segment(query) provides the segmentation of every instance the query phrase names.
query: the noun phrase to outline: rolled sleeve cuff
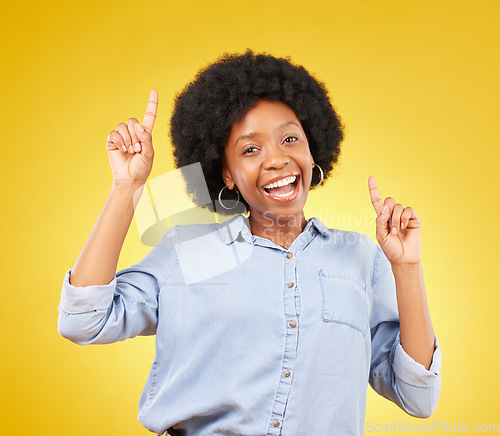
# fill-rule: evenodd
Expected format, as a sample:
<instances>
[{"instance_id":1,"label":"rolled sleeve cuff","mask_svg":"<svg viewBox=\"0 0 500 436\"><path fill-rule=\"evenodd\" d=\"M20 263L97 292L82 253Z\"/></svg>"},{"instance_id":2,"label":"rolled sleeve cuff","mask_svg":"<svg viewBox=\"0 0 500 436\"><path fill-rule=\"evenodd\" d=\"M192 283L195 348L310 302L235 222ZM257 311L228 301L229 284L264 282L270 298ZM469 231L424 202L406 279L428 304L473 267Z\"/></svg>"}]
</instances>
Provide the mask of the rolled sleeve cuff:
<instances>
[{"instance_id":1,"label":"rolled sleeve cuff","mask_svg":"<svg viewBox=\"0 0 500 436\"><path fill-rule=\"evenodd\" d=\"M431 365L428 371L422 364L417 362L405 352L401 344L399 333L398 335L393 350L393 368L396 375L399 379L408 384L419 387L429 387L433 385L440 376L442 357L437 337L435 335L435 346Z\"/></svg>"},{"instance_id":2,"label":"rolled sleeve cuff","mask_svg":"<svg viewBox=\"0 0 500 436\"><path fill-rule=\"evenodd\" d=\"M60 308L67 313L73 314L108 309L112 302L116 285L116 275L108 285L95 285L80 287L73 286L69 281L71 269L66 272L63 282L61 297Z\"/></svg>"}]
</instances>

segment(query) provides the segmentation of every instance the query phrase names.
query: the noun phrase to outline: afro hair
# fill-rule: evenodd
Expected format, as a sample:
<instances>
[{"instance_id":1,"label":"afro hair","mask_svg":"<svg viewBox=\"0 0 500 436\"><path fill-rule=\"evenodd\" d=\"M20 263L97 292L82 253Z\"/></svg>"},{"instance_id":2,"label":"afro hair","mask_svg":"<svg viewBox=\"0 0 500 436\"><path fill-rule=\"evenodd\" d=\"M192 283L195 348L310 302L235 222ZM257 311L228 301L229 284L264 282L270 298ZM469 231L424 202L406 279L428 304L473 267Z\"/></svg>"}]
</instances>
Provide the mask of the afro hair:
<instances>
[{"instance_id":1,"label":"afro hair","mask_svg":"<svg viewBox=\"0 0 500 436\"><path fill-rule=\"evenodd\" d=\"M241 121L259 98L282 101L293 110L300 121L309 143L310 151L315 163L323 169L324 179L327 179L340 155L340 144L343 139L343 126L340 118L331 104L326 86L314 77L302 66L293 64L290 58L278 58L265 53L255 54L250 48L243 54L224 53L218 60L199 71L192 82L188 83L182 91L176 94L170 125L170 134L174 149L175 166L180 169L186 182L186 190L195 204L223 214L231 214L235 212L218 207L218 194L225 184L222 178L225 145L233 123ZM189 172L183 172L183 167L200 162L212 203L207 203L203 200L198 183L188 176ZM311 183L312 189L321 181L319 171L314 171ZM242 197L241 201L248 211L248 205Z\"/></svg>"}]
</instances>

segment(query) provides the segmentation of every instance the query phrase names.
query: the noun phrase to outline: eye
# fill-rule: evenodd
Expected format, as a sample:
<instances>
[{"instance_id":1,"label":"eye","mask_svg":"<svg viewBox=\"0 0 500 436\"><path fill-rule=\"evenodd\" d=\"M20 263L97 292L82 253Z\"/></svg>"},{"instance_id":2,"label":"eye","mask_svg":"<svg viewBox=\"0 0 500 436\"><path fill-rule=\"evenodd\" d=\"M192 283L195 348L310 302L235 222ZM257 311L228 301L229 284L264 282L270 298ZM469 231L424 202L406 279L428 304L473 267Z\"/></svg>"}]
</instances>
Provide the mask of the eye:
<instances>
[{"instance_id":1,"label":"eye","mask_svg":"<svg viewBox=\"0 0 500 436\"><path fill-rule=\"evenodd\" d=\"M290 136L284 139L286 140L283 141L290 143L290 142L294 142L298 139L296 137ZM292 141L287 141L289 140L294 140Z\"/></svg>"},{"instance_id":2,"label":"eye","mask_svg":"<svg viewBox=\"0 0 500 436\"><path fill-rule=\"evenodd\" d=\"M250 150L258 150L257 147L251 146L244 150L243 154L244 154L251 153L249 154L254 153Z\"/></svg>"}]
</instances>

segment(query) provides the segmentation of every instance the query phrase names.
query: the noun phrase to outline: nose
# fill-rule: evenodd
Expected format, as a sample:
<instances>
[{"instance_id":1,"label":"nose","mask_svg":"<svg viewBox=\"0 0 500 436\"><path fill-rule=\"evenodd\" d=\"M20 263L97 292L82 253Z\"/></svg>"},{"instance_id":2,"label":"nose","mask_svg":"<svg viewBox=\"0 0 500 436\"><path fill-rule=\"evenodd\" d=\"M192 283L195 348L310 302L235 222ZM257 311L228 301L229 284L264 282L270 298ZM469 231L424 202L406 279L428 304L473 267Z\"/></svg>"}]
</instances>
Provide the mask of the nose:
<instances>
[{"instance_id":1,"label":"nose","mask_svg":"<svg viewBox=\"0 0 500 436\"><path fill-rule=\"evenodd\" d=\"M267 147L267 148L263 165L263 169L280 169L290 162L290 157L285 153L283 151L280 146L271 145Z\"/></svg>"}]
</instances>

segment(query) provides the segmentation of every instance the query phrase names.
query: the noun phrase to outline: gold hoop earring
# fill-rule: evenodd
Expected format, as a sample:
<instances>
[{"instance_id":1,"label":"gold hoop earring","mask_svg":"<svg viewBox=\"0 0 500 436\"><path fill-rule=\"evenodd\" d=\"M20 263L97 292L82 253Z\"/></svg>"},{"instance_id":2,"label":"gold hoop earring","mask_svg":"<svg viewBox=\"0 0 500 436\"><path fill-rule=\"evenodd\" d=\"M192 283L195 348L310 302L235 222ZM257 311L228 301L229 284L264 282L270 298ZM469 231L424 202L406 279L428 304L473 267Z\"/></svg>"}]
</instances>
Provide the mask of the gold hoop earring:
<instances>
[{"instance_id":1,"label":"gold hoop earring","mask_svg":"<svg viewBox=\"0 0 500 436\"><path fill-rule=\"evenodd\" d=\"M322 169L319 165L314 163L313 166L313 170L315 165L316 166L318 167L320 172L321 178L320 182L316 185L311 187L311 188L315 188L322 184L324 180L324 174Z\"/></svg>"},{"instance_id":2,"label":"gold hoop earring","mask_svg":"<svg viewBox=\"0 0 500 436\"><path fill-rule=\"evenodd\" d=\"M234 209L239 203L240 197L238 189L236 187L236 192L238 196L236 203L233 207L228 207L224 206L221 199L222 192L225 188L229 188L228 187L226 184L221 190L219 193L218 198L220 205L224 208L228 210Z\"/></svg>"}]
</instances>

